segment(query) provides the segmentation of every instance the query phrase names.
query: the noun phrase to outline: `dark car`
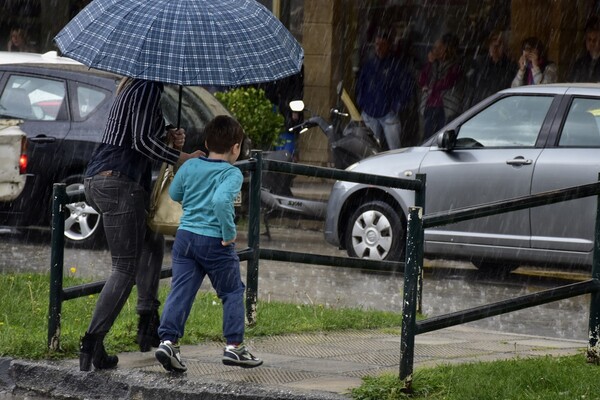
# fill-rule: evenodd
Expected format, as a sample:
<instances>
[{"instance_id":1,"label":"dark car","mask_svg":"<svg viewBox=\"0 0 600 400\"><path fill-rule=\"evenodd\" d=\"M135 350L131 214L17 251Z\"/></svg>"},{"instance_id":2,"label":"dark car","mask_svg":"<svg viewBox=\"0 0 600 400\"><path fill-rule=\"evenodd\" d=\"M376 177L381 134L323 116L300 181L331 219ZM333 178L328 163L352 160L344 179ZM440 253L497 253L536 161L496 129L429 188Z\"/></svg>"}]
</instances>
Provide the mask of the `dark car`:
<instances>
[{"instance_id":1,"label":"dark car","mask_svg":"<svg viewBox=\"0 0 600 400\"><path fill-rule=\"evenodd\" d=\"M53 183L62 182L68 185L67 190L82 187L86 165L101 138L108 114L120 77L114 74L91 69L70 59L57 56L55 52L35 54L0 52L0 118L18 118L24 121L20 127L27 135L27 154L28 160L26 185L20 196L12 201L0 202L0 225L14 227L39 227L48 228L50 224ZM181 125L187 132L185 151L204 142L200 137L204 125L215 116L230 113L210 93L199 87L183 87ZM65 233L68 242L91 245L103 237L100 215L86 204L82 202L68 205L67 210ZM179 93L178 86L166 86L162 101L166 122L176 125Z\"/></svg>"}]
</instances>

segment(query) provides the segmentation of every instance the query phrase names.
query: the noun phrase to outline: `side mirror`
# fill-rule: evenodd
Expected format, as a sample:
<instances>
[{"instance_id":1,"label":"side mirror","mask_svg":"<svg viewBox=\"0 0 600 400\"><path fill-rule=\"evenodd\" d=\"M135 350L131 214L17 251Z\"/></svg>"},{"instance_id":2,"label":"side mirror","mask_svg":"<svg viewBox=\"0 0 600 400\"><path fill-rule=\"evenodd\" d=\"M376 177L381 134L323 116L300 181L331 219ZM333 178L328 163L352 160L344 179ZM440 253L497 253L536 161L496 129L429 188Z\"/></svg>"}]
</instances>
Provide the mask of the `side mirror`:
<instances>
[{"instance_id":1,"label":"side mirror","mask_svg":"<svg viewBox=\"0 0 600 400\"><path fill-rule=\"evenodd\" d=\"M293 100L295 101L291 101L289 104L290 109L294 112L302 112L305 108L304 102L301 100Z\"/></svg>"},{"instance_id":2,"label":"side mirror","mask_svg":"<svg viewBox=\"0 0 600 400\"><path fill-rule=\"evenodd\" d=\"M438 136L437 140L437 144L440 149L448 150L449 151L453 150L456 144L457 136L457 131L452 129L452 130L445 131Z\"/></svg>"}]
</instances>

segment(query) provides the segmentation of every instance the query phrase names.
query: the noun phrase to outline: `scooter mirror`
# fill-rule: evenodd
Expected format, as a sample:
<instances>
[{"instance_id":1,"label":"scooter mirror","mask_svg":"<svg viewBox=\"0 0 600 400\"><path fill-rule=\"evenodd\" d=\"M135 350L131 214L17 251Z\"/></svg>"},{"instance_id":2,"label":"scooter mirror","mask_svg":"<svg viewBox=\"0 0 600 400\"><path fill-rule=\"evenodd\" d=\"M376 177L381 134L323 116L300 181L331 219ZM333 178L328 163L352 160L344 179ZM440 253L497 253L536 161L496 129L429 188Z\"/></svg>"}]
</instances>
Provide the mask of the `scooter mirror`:
<instances>
[{"instance_id":1,"label":"scooter mirror","mask_svg":"<svg viewBox=\"0 0 600 400\"><path fill-rule=\"evenodd\" d=\"M302 100L294 100L289 103L290 109L294 112L302 112L304 109L305 108L304 103Z\"/></svg>"}]
</instances>

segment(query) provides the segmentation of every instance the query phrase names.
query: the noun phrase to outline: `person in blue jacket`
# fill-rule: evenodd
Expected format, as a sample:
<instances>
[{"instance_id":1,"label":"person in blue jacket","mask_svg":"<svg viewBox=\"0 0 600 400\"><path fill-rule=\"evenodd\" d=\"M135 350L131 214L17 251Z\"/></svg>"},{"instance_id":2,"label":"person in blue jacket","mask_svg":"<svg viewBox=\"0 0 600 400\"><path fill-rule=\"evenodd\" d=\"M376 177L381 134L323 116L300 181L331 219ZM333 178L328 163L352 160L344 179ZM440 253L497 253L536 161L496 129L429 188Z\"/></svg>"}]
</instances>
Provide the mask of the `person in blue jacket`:
<instances>
[{"instance_id":1,"label":"person in blue jacket","mask_svg":"<svg viewBox=\"0 0 600 400\"><path fill-rule=\"evenodd\" d=\"M396 149L402 145L402 127L399 112L409 103L414 90L414 79L398 58L393 55L392 48L394 39L392 30L382 29L376 33L374 45L374 55L367 60L362 67L357 82L356 92L357 102L363 119L365 123L382 143L386 143L388 149Z\"/></svg>"},{"instance_id":2,"label":"person in blue jacket","mask_svg":"<svg viewBox=\"0 0 600 400\"><path fill-rule=\"evenodd\" d=\"M226 342L222 359L223 364L251 368L261 365L262 361L252 355L244 344L245 311L243 298L245 287L241 279L239 258L235 250L236 228L234 220L234 200L241 189L243 176L240 170L232 164L239 158L244 132L239 123L229 116L222 115L216 117L205 126L207 156L189 160L179 168L169 188L171 198L182 203L183 212L172 250L172 274L171 290L166 300L159 329L161 342L154 355L167 371L184 372L187 368L181 359L178 342L184 333L184 328L197 293L206 275L221 301L223 308L223 332Z\"/></svg>"}]
</instances>

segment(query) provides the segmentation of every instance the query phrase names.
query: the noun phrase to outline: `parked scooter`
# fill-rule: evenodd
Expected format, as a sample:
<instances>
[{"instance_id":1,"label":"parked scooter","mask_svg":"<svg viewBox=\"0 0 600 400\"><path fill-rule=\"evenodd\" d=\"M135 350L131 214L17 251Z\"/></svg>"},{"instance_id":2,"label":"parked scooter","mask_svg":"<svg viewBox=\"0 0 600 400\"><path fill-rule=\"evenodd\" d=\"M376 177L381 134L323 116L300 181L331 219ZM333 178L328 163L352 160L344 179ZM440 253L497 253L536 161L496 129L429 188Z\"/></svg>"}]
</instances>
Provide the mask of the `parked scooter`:
<instances>
[{"instance_id":1,"label":"parked scooter","mask_svg":"<svg viewBox=\"0 0 600 400\"><path fill-rule=\"evenodd\" d=\"M293 112L311 112L311 116L299 125L289 128L289 132L294 132L299 136L310 128L317 127L327 138L332 161L335 168L344 169L358 161L381 152L381 144L369 128L364 124L356 108L345 91L340 89L340 97L348 113L343 112L336 108L331 109L329 122L305 108L303 101L294 101L289 104ZM268 220L272 217L279 216L291 218L322 220L325 216L327 200L309 199L294 195L292 187L294 175L272 172L268 171L263 173L262 182L261 198L266 234L270 237ZM293 154L286 149L266 153L263 158L279 161L292 162ZM350 121L344 126L344 119L350 117Z\"/></svg>"}]
</instances>

